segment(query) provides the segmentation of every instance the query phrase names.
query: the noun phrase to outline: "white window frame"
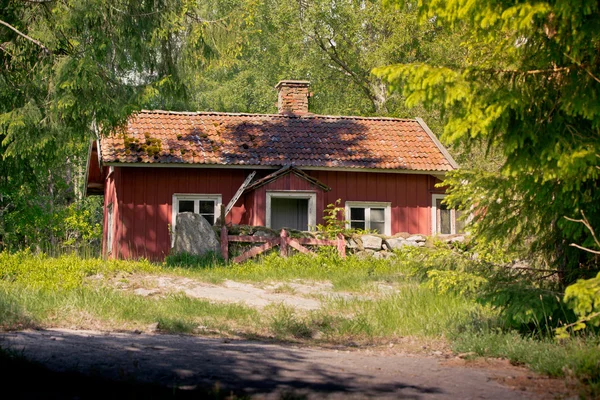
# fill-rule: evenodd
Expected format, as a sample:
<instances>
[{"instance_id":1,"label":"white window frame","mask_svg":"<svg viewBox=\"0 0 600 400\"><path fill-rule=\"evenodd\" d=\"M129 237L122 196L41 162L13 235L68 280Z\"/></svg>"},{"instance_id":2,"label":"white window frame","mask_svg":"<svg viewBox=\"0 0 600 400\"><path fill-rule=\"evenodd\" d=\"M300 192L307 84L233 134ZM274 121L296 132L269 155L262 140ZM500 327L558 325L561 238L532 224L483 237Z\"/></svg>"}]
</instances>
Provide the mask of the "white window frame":
<instances>
[{"instance_id":1,"label":"white window frame","mask_svg":"<svg viewBox=\"0 0 600 400\"><path fill-rule=\"evenodd\" d=\"M215 207L214 211L215 219L215 223L220 216L220 206L222 203L222 194L201 194L179 193L175 193L172 197L172 207L171 230L174 234L176 225L176 217L179 212L179 200L194 200L194 213L199 215L199 205L198 201L214 201ZM171 247L173 247L175 238L173 233L172 235L171 242Z\"/></svg>"},{"instance_id":2,"label":"white window frame","mask_svg":"<svg viewBox=\"0 0 600 400\"><path fill-rule=\"evenodd\" d=\"M273 198L283 198L304 199L308 199L308 229L311 230L316 226L316 200L317 196L316 192L304 191L267 191L266 194L266 222L265 220L266 227L271 228L271 224L272 218L271 214L272 210L271 204Z\"/></svg>"},{"instance_id":3,"label":"white window frame","mask_svg":"<svg viewBox=\"0 0 600 400\"><path fill-rule=\"evenodd\" d=\"M345 201L345 212L346 224L347 228L351 229L350 218L350 208L362 208L369 209L369 212L365 212L365 229L370 229L370 208L384 208L384 219L385 217L384 226L384 232L378 232L381 234L391 236L391 202L378 202L356 201Z\"/></svg>"},{"instance_id":4,"label":"white window frame","mask_svg":"<svg viewBox=\"0 0 600 400\"><path fill-rule=\"evenodd\" d=\"M432 215L432 234L434 235L443 234L437 232L437 222L438 224L437 217L437 200L443 200L448 195L440 194L432 194L432 201L431 206L432 212L431 217ZM456 214L455 209L451 208L451 234L456 234Z\"/></svg>"},{"instance_id":5,"label":"white window frame","mask_svg":"<svg viewBox=\"0 0 600 400\"><path fill-rule=\"evenodd\" d=\"M114 206L112 202L107 205L106 209L107 215L107 232L106 253L111 254L113 249L114 233Z\"/></svg>"}]
</instances>

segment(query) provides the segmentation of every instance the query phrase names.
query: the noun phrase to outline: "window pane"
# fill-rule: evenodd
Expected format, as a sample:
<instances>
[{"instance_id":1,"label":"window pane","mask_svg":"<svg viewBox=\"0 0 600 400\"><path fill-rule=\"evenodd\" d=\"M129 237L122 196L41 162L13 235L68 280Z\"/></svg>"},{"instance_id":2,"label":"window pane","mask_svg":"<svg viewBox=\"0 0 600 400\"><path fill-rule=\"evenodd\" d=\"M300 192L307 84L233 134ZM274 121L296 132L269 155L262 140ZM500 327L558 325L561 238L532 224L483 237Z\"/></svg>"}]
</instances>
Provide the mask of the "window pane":
<instances>
[{"instance_id":1,"label":"window pane","mask_svg":"<svg viewBox=\"0 0 600 400\"><path fill-rule=\"evenodd\" d=\"M437 217L437 233L444 234L451 234L451 212L446 205L442 203L442 199L436 199Z\"/></svg>"},{"instance_id":2,"label":"window pane","mask_svg":"<svg viewBox=\"0 0 600 400\"><path fill-rule=\"evenodd\" d=\"M364 230L365 229L365 225L364 221L351 221L350 225L352 229L360 229Z\"/></svg>"},{"instance_id":3,"label":"window pane","mask_svg":"<svg viewBox=\"0 0 600 400\"><path fill-rule=\"evenodd\" d=\"M376 222L384 222L385 220L385 213L383 208L371 208L371 212L370 215L371 219L371 223Z\"/></svg>"},{"instance_id":4,"label":"window pane","mask_svg":"<svg viewBox=\"0 0 600 400\"><path fill-rule=\"evenodd\" d=\"M350 221L355 220L364 221L365 219L365 209L363 208L350 208Z\"/></svg>"},{"instance_id":5,"label":"window pane","mask_svg":"<svg viewBox=\"0 0 600 400\"><path fill-rule=\"evenodd\" d=\"M194 212L194 201L192 200L180 200L179 203L179 211L180 213L187 212Z\"/></svg>"},{"instance_id":6,"label":"window pane","mask_svg":"<svg viewBox=\"0 0 600 400\"><path fill-rule=\"evenodd\" d=\"M385 232L385 223L383 222L375 222L371 221L370 228L371 230L375 230L378 232L376 233L384 234Z\"/></svg>"},{"instance_id":7,"label":"window pane","mask_svg":"<svg viewBox=\"0 0 600 400\"><path fill-rule=\"evenodd\" d=\"M210 214L214 214L214 201L210 200L208 201L204 200L200 200L199 203L199 213L202 214L206 214L204 213Z\"/></svg>"},{"instance_id":8,"label":"window pane","mask_svg":"<svg viewBox=\"0 0 600 400\"><path fill-rule=\"evenodd\" d=\"M214 225L214 213L212 214L201 214L209 223L210 225Z\"/></svg>"}]
</instances>

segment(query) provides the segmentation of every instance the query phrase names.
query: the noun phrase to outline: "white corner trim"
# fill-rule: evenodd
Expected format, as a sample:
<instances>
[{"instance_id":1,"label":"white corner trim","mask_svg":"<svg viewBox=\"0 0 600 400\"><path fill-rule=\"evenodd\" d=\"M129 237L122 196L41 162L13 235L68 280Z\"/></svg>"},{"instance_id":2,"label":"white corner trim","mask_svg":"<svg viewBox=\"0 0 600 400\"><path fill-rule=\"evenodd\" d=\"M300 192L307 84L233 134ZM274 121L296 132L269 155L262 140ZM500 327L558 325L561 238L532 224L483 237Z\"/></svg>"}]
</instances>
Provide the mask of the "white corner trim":
<instances>
[{"instance_id":1,"label":"white corner trim","mask_svg":"<svg viewBox=\"0 0 600 400\"><path fill-rule=\"evenodd\" d=\"M271 228L271 206L272 198L285 198L308 199L308 228L315 227L316 225L316 199L317 195L316 192L308 191L267 191L266 194L266 222L265 220L266 227Z\"/></svg>"},{"instance_id":2,"label":"white corner trim","mask_svg":"<svg viewBox=\"0 0 600 400\"><path fill-rule=\"evenodd\" d=\"M363 208L384 208L385 218L385 230L382 234L386 235L391 236L391 202L384 202L362 201L345 201L345 212L346 224L349 229L350 227L350 207ZM370 221L370 215L365 215L366 221L366 225L369 225Z\"/></svg>"},{"instance_id":3,"label":"white corner trim","mask_svg":"<svg viewBox=\"0 0 600 400\"><path fill-rule=\"evenodd\" d=\"M111 255L113 251L114 237L114 203L112 202L106 206L107 218L106 249L106 254Z\"/></svg>"},{"instance_id":4,"label":"white corner trim","mask_svg":"<svg viewBox=\"0 0 600 400\"><path fill-rule=\"evenodd\" d=\"M215 212L215 220L220 214L220 206L222 203L222 194L201 194L179 193L175 193L172 197L171 233L175 232L176 222L176 217L179 212L179 204L178 200L210 200L214 201L215 205L214 214ZM195 202L194 207L194 213L199 213L199 206L197 202ZM175 237L172 233L171 241L171 247L173 247Z\"/></svg>"}]
</instances>

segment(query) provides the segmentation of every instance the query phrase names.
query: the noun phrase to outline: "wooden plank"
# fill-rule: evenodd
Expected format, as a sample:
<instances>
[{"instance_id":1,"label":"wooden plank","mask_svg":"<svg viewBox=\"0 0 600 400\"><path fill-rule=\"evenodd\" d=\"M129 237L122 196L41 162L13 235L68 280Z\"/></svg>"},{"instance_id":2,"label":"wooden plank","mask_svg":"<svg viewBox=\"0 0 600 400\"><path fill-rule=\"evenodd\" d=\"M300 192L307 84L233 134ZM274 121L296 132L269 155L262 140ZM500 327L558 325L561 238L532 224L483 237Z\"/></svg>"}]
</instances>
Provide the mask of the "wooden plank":
<instances>
[{"instance_id":1,"label":"wooden plank","mask_svg":"<svg viewBox=\"0 0 600 400\"><path fill-rule=\"evenodd\" d=\"M229 256L228 239L228 231L226 225L221 226L221 252L222 256L225 261L228 261Z\"/></svg>"},{"instance_id":2,"label":"wooden plank","mask_svg":"<svg viewBox=\"0 0 600 400\"><path fill-rule=\"evenodd\" d=\"M256 171L253 171L245 180L239 188L228 204L225 210L225 216L229 213L235 204L239 199L244 191L256 174Z\"/></svg>"},{"instance_id":3,"label":"wooden plank","mask_svg":"<svg viewBox=\"0 0 600 400\"><path fill-rule=\"evenodd\" d=\"M346 242L344 237L342 233L338 233L337 238L337 247L338 253L341 258L346 258Z\"/></svg>"},{"instance_id":4,"label":"wooden plank","mask_svg":"<svg viewBox=\"0 0 600 400\"><path fill-rule=\"evenodd\" d=\"M306 254L310 254L314 256L316 256L316 254L312 252L305 247L299 244L296 239L289 239L288 244L291 247L297 250L302 253Z\"/></svg>"},{"instance_id":5,"label":"wooden plank","mask_svg":"<svg viewBox=\"0 0 600 400\"><path fill-rule=\"evenodd\" d=\"M280 254L283 258L288 256L288 246L289 240L287 232L283 229L282 229L280 233Z\"/></svg>"},{"instance_id":6,"label":"wooden plank","mask_svg":"<svg viewBox=\"0 0 600 400\"><path fill-rule=\"evenodd\" d=\"M256 243L260 243L272 241L277 241L280 239L274 238L263 237L245 236L241 236L229 235L228 237L228 241L231 242L241 242Z\"/></svg>"},{"instance_id":7,"label":"wooden plank","mask_svg":"<svg viewBox=\"0 0 600 400\"><path fill-rule=\"evenodd\" d=\"M336 246L337 244L337 240L322 239L306 238L296 238L293 240L296 240L299 244L306 245L319 245L332 246Z\"/></svg>"},{"instance_id":8,"label":"wooden plank","mask_svg":"<svg viewBox=\"0 0 600 400\"><path fill-rule=\"evenodd\" d=\"M248 259L256 256L270 249L278 244L278 243L274 241L270 241L260 246L255 247L234 258L232 262L240 263Z\"/></svg>"}]
</instances>

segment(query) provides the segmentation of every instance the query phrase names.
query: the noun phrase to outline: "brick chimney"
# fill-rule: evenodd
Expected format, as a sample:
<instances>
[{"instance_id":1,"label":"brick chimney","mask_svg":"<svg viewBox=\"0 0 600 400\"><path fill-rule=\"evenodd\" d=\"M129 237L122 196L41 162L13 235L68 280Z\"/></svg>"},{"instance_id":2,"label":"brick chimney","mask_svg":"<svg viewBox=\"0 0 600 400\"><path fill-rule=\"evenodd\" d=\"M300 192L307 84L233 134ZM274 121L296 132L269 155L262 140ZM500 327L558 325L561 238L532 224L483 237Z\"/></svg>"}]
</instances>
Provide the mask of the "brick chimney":
<instances>
[{"instance_id":1,"label":"brick chimney","mask_svg":"<svg viewBox=\"0 0 600 400\"><path fill-rule=\"evenodd\" d=\"M282 114L303 115L308 114L308 101L309 95L308 88L310 83L309 81L287 80L281 80L275 87L278 91L278 112Z\"/></svg>"}]
</instances>

